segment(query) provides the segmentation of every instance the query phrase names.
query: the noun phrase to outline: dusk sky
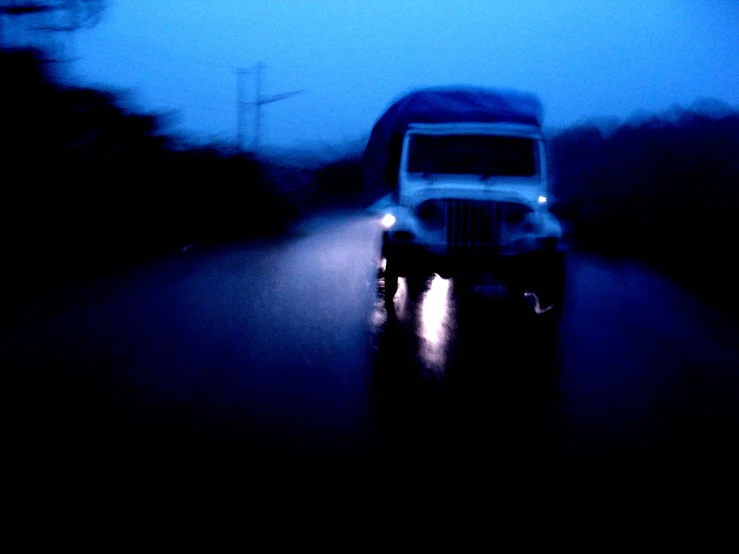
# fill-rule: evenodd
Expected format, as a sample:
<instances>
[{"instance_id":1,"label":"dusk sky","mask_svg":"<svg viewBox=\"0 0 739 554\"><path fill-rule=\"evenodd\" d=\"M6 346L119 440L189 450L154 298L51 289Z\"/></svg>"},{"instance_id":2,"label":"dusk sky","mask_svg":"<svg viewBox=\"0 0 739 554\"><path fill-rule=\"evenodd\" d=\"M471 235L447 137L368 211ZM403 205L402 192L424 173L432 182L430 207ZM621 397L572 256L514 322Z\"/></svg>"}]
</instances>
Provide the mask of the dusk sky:
<instances>
[{"instance_id":1,"label":"dusk sky","mask_svg":"<svg viewBox=\"0 0 739 554\"><path fill-rule=\"evenodd\" d=\"M465 84L520 89L538 94L545 107L545 124L557 129L583 119L616 116L623 119L640 112L662 112L677 104L687 107L700 98L715 98L739 107L739 2L727 0L316 0L111 0L102 22L93 29L80 31L74 42L74 73L80 83L128 91L138 107L158 112L178 111L172 130L202 140L236 140L236 68L248 68L264 61L263 91L266 96L303 90L301 94L263 106L263 144L270 146L301 148L362 146L375 121L394 98L411 89L424 86ZM245 76L242 83L248 100L254 100L255 77ZM253 112L247 112L246 145L254 139Z\"/></svg>"}]
</instances>

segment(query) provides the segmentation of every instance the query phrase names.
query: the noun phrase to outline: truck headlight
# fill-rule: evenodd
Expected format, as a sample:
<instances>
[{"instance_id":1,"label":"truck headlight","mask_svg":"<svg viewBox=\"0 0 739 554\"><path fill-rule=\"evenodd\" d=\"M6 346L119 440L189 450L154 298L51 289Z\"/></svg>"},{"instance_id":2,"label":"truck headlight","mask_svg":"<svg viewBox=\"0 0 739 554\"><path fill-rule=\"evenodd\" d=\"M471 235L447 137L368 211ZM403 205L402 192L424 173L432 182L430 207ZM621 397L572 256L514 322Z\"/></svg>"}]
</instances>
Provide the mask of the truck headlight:
<instances>
[{"instance_id":1,"label":"truck headlight","mask_svg":"<svg viewBox=\"0 0 739 554\"><path fill-rule=\"evenodd\" d=\"M391 214L387 214L382 218L381 222L383 226L387 229L388 229L394 225L396 221L396 217Z\"/></svg>"}]
</instances>

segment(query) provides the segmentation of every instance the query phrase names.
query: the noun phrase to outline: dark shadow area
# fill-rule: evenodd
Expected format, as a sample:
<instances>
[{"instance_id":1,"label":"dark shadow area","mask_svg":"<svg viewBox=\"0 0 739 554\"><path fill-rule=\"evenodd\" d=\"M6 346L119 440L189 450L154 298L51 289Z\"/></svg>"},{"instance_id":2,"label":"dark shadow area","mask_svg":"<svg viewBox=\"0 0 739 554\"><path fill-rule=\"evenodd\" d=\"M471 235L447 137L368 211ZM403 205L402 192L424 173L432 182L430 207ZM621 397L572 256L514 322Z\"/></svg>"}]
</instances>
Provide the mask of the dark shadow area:
<instances>
[{"instance_id":1,"label":"dark shadow area","mask_svg":"<svg viewBox=\"0 0 739 554\"><path fill-rule=\"evenodd\" d=\"M475 292L457 293L450 289L446 315L433 314L444 319L446 338L440 338L442 352L429 350L429 325L424 298L430 291L427 283L421 290L400 290L395 301L397 315L390 315L377 330L374 370L374 406L381 460L386 463L420 464L424 467L454 468L550 461L556 460L552 436L559 372L557 326L513 312L500 301ZM382 304L384 284L381 276L378 286Z\"/></svg>"},{"instance_id":2,"label":"dark shadow area","mask_svg":"<svg viewBox=\"0 0 739 554\"><path fill-rule=\"evenodd\" d=\"M394 300L396 316L377 317L374 370L373 403L379 458L383 463L457 470L554 463L597 464L673 464L726 469L736 461L737 414L734 401L737 388L735 340L693 319L692 309L702 309L700 302L684 303L690 296L655 272L581 255L573 256L568 268L568 289L561 321L547 321L543 314L513 312L503 300L454 283L439 327L449 338L440 337L442 360L437 366L439 351L430 351L424 300L436 283L430 282L414 295L402 283ZM384 277L378 279L378 310L384 316Z\"/></svg>"},{"instance_id":3,"label":"dark shadow area","mask_svg":"<svg viewBox=\"0 0 739 554\"><path fill-rule=\"evenodd\" d=\"M476 294L471 294L457 300L457 339L453 345L447 377L457 410L462 435L473 450L473 458L486 455L488 462L519 463L553 461L552 431L557 407L557 394L559 371L559 347L558 324L542 315L514 313L510 308L499 301Z\"/></svg>"},{"instance_id":4,"label":"dark shadow area","mask_svg":"<svg viewBox=\"0 0 739 554\"><path fill-rule=\"evenodd\" d=\"M554 191L557 202L553 210L572 224L574 241L580 248L615 257L642 259L680 281L703 298L712 302L728 313L736 313L739 306L739 296L731 292L739 278L739 270L733 260L736 212L739 208L739 113L717 101L705 100L688 109L676 108L666 113L624 123L605 133L595 124L573 127L553 137L550 143L556 185Z\"/></svg>"}]
</instances>

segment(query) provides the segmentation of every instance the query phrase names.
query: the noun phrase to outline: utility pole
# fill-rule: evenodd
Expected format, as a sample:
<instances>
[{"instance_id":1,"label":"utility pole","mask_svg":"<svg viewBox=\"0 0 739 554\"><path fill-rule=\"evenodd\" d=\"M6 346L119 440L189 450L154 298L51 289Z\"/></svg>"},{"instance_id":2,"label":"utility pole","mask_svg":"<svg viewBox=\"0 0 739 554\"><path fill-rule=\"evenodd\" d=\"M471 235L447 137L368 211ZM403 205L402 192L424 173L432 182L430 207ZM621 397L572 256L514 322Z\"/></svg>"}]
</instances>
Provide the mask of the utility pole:
<instances>
[{"instance_id":1,"label":"utility pole","mask_svg":"<svg viewBox=\"0 0 739 554\"><path fill-rule=\"evenodd\" d=\"M237 127L237 146L240 151L243 147L243 141L245 121L245 108L253 105L255 108L255 133L253 147L255 151L259 148L261 142L262 128L262 118L261 109L263 105L292 97L305 91L301 90L278 94L267 97L263 96L263 71L266 66L262 61L253 68L249 69L237 68L237 112L238 116ZM252 73L253 71L255 75L255 102L245 102L243 99L243 89L240 78L244 75Z\"/></svg>"},{"instance_id":2,"label":"utility pole","mask_svg":"<svg viewBox=\"0 0 739 554\"><path fill-rule=\"evenodd\" d=\"M242 77L248 74L250 70L242 68L238 68L236 72L237 100L237 149L240 151L243 147L243 138L245 119L245 115L244 111L248 104L243 100L243 94Z\"/></svg>"},{"instance_id":3,"label":"utility pole","mask_svg":"<svg viewBox=\"0 0 739 554\"><path fill-rule=\"evenodd\" d=\"M255 104L256 109L255 112L255 128L254 151L257 152L261 141L261 117L262 95L262 78L265 65L262 61L255 66L256 76L255 85L256 89Z\"/></svg>"}]
</instances>

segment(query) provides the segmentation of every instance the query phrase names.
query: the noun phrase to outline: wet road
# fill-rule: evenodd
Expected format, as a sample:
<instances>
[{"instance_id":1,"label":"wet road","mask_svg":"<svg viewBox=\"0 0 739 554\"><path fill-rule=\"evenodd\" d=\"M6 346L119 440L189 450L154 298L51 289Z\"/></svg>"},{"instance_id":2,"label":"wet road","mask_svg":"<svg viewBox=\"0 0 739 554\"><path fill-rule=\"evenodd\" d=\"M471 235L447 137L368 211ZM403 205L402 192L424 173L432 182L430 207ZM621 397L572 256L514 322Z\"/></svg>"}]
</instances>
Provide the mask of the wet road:
<instances>
[{"instance_id":1,"label":"wet road","mask_svg":"<svg viewBox=\"0 0 739 554\"><path fill-rule=\"evenodd\" d=\"M583 462L696 462L731 464L739 461L734 446L739 434L739 332L737 326L666 279L638 264L618 264L580 255L570 257L565 315L556 334L535 320L511 318L492 295L461 292L454 282L435 278L419 290L410 290L402 282L396 297L397 318L389 318L383 307L377 269L380 230L375 220L354 214L307 221L293 236L278 240L225 247L194 247L142 268L49 296L45 300L3 315L2 396L4 449L23 470L62 465L120 471L121 467L199 474L281 463L421 464L440 468L455 464Z\"/></svg>"}]
</instances>

